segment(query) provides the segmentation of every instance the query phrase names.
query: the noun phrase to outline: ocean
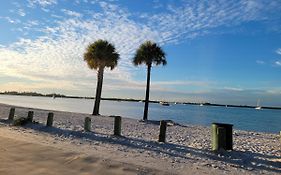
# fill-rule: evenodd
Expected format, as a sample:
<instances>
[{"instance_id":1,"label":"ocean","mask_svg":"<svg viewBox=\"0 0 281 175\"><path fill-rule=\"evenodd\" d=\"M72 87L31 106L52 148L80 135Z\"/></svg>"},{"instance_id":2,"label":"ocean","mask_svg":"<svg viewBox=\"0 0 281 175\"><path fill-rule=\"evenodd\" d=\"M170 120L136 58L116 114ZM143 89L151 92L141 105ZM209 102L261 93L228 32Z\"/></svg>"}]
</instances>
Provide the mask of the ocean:
<instances>
[{"instance_id":1,"label":"ocean","mask_svg":"<svg viewBox=\"0 0 281 175\"><path fill-rule=\"evenodd\" d=\"M218 107L214 106L185 105L181 104L172 104L169 106L165 106L158 104L150 103L149 108L149 113L148 118L152 120L172 120L175 122L182 124L187 124L209 126L214 122L219 123L224 123L233 124L234 129L273 133L279 133L281 130L281 110L275 110L265 109L259 110L247 108ZM25 107L64 111L82 113L92 113L94 101L93 99L82 99L60 98L55 99L48 97L13 96L11 95L0 95L0 103ZM125 117L137 119L142 119L144 103L140 102L107 101L103 100L102 99L100 107L100 114L105 115L119 115Z\"/></svg>"}]
</instances>

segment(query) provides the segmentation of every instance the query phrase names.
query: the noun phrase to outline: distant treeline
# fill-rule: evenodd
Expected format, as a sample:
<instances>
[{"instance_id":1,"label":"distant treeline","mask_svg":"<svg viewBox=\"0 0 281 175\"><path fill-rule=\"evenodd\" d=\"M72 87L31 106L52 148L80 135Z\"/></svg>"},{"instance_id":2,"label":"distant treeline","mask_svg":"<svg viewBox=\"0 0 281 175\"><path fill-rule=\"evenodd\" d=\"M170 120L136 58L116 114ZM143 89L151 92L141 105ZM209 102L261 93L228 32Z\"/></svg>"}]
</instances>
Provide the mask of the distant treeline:
<instances>
[{"instance_id":1,"label":"distant treeline","mask_svg":"<svg viewBox=\"0 0 281 175\"><path fill-rule=\"evenodd\" d=\"M24 92L10 91L6 91L4 92L0 92L0 94L5 95L10 95L27 96L35 96L46 97L65 98L69 98L86 99L94 99L94 97L89 97L73 96L69 96L61 94L54 93L46 94L39 93L35 92ZM128 99L112 98L102 98L102 100L106 100L119 101L133 101L137 102L141 100L133 99ZM157 102L155 101L150 101L153 102Z\"/></svg>"},{"instance_id":2,"label":"distant treeline","mask_svg":"<svg viewBox=\"0 0 281 175\"><path fill-rule=\"evenodd\" d=\"M10 91L6 91L4 92L0 92L0 94L11 95L27 96L35 96L50 97L66 97L66 95L58 94L54 93L48 94L43 94L35 92L24 92Z\"/></svg>"},{"instance_id":3,"label":"distant treeline","mask_svg":"<svg viewBox=\"0 0 281 175\"><path fill-rule=\"evenodd\" d=\"M24 92L10 91L6 91L4 92L0 92L0 94L6 95L10 95L29 96L36 96L45 97L62 98L66 98L85 99L94 99L94 97L89 97L73 96L69 96L61 94L53 93L47 94L43 94L35 92ZM174 103L179 104L194 105L198 105L202 104L205 106L214 106L229 107L248 108L254 108L257 106L241 105L233 105L217 104L207 103L209 102L204 103L200 103L184 102L173 102ZM139 102L144 102L144 100L136 99L130 99L112 98L101 98L103 100L116 101L120 101ZM262 106L262 109L281 109L281 107L274 107ZM158 103L161 101L151 100L150 99L150 103ZM167 103L171 103L171 102L167 102Z\"/></svg>"}]
</instances>

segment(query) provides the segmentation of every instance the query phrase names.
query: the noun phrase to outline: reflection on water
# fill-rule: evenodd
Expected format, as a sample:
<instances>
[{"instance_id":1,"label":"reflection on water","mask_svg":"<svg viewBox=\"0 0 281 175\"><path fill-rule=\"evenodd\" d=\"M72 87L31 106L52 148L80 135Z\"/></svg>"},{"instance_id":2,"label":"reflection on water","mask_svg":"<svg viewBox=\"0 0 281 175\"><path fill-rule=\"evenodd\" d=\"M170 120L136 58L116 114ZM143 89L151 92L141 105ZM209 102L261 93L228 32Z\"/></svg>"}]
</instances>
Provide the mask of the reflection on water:
<instances>
[{"instance_id":1,"label":"reflection on water","mask_svg":"<svg viewBox=\"0 0 281 175\"><path fill-rule=\"evenodd\" d=\"M150 104L149 109L149 119L157 120L166 119L172 120L179 123L186 124L192 124L208 126L213 122L229 123L234 124L234 128L237 129L257 131L278 133L281 129L281 110L259 110L243 108L239 108L203 106L184 105L178 104L176 105L164 106L157 104ZM32 97L18 96L0 95L0 103L8 104L26 107L39 108L53 110L57 110L84 113L90 113L92 112L94 100L90 99L76 99L56 98L56 99L45 97ZM139 102L128 102L106 101L101 101L100 113L106 115L119 115L131 118L142 119L143 108L144 104Z\"/></svg>"}]
</instances>

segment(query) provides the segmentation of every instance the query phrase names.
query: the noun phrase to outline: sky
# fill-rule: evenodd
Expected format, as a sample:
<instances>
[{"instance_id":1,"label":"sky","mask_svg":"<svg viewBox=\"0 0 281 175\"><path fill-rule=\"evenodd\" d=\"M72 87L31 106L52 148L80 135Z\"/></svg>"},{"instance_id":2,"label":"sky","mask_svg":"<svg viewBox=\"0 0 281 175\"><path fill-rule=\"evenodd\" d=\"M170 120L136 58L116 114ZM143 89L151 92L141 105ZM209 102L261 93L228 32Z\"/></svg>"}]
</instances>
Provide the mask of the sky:
<instances>
[{"instance_id":1,"label":"sky","mask_svg":"<svg viewBox=\"0 0 281 175\"><path fill-rule=\"evenodd\" d=\"M105 70L102 97L135 98L144 100L146 81L146 70L145 66L134 67L132 63L132 59L138 46L147 40L158 43L166 53L167 66L152 67L151 84L151 99L187 102L203 102L246 105L256 105L258 98L263 106L281 106L281 0L275 0L133 0L110 0L106 1L90 0L0 0L0 91L34 91L42 93L59 93L68 95L89 96L94 96L96 87L96 71L88 68L82 57L87 45L99 39L107 40L113 44L120 55L120 60L117 67L113 71Z\"/></svg>"}]
</instances>

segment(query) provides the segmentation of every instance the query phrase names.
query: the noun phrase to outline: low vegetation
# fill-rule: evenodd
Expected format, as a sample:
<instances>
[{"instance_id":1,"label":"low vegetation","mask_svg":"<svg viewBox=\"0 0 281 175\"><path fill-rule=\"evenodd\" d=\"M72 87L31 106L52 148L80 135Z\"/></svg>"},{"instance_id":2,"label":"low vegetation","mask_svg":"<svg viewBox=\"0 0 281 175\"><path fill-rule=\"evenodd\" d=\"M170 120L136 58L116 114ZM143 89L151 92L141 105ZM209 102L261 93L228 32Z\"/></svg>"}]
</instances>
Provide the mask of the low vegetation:
<instances>
[{"instance_id":1,"label":"low vegetation","mask_svg":"<svg viewBox=\"0 0 281 175\"><path fill-rule=\"evenodd\" d=\"M30 121L26 118L24 117L19 117L15 116L15 119L13 121L13 125L16 126L21 126L25 125Z\"/></svg>"}]
</instances>

